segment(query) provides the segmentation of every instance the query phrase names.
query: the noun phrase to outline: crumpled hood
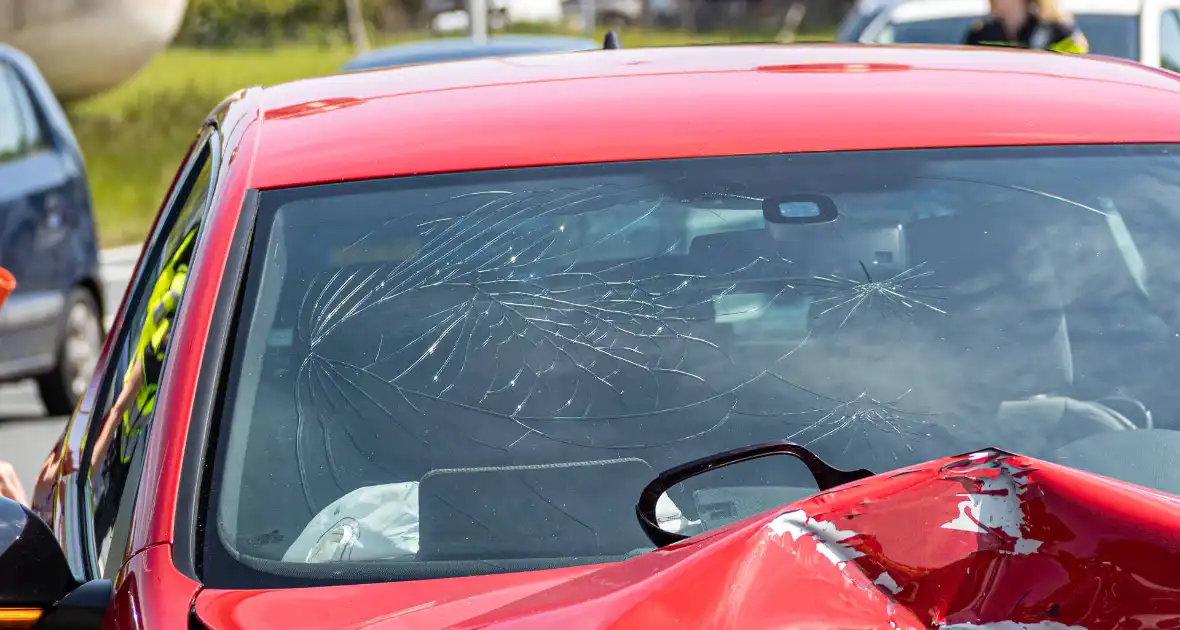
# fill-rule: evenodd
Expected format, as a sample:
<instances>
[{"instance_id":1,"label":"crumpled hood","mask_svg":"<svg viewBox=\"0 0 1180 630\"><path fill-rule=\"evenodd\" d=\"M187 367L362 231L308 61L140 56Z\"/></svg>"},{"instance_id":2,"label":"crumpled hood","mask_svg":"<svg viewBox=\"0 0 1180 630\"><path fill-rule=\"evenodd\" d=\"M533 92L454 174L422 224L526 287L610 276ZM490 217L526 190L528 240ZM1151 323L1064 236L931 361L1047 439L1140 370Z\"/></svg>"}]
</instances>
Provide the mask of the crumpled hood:
<instances>
[{"instance_id":1,"label":"crumpled hood","mask_svg":"<svg viewBox=\"0 0 1180 630\"><path fill-rule=\"evenodd\" d=\"M761 629L946 628L1041 629L1180 628L1180 498L1039 460L992 450L931 462L866 479L625 562L605 566L447 580L279 591L202 591L195 605L201 620L218 630L249 627L376 628L612 629L707 628Z\"/></svg>"}]
</instances>

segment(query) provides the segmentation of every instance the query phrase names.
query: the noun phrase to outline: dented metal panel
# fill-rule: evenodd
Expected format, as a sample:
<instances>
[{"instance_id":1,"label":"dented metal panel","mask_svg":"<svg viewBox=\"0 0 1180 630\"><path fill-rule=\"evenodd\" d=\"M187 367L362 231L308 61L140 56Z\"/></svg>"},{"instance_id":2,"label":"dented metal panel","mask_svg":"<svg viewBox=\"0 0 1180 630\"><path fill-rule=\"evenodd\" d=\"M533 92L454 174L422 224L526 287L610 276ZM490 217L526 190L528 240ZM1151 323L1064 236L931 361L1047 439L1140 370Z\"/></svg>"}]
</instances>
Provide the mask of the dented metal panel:
<instances>
[{"instance_id":1,"label":"dented metal panel","mask_svg":"<svg viewBox=\"0 0 1180 630\"><path fill-rule=\"evenodd\" d=\"M837 488L795 504L618 564L482 578L283 591L205 591L197 598L197 613L215 628L247 628L263 614L301 620L303 628L330 627L304 617L324 596L371 628L444 627L457 629L608 628L618 630L670 628L910 628L1020 630L1167 628L1180 626L1180 538L1174 533L1180 520L1180 498L1042 461L993 449L918 465Z\"/></svg>"}]
</instances>

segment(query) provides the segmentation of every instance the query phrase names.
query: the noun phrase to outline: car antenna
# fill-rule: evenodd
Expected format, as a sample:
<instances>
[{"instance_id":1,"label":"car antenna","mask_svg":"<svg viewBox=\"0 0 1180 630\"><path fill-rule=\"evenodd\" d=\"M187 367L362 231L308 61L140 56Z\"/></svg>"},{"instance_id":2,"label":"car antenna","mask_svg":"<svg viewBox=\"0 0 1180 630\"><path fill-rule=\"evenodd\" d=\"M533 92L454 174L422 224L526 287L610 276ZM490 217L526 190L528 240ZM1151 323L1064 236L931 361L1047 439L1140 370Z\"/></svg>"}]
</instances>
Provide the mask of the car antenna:
<instances>
[{"instance_id":1,"label":"car antenna","mask_svg":"<svg viewBox=\"0 0 1180 630\"><path fill-rule=\"evenodd\" d=\"M622 46L618 35L613 30L606 33L604 40L603 50L621 49Z\"/></svg>"}]
</instances>

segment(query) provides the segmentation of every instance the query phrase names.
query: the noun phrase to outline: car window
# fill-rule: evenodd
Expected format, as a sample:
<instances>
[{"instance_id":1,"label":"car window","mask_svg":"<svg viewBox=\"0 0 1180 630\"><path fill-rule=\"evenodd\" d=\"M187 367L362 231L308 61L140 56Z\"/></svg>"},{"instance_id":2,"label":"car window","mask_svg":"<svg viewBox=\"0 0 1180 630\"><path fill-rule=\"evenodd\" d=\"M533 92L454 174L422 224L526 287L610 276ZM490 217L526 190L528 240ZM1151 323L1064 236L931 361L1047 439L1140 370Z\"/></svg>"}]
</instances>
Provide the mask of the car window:
<instances>
[{"instance_id":1,"label":"car window","mask_svg":"<svg viewBox=\"0 0 1180 630\"><path fill-rule=\"evenodd\" d=\"M971 25L977 18L967 17L957 17L944 19L898 22L892 22L884 27L878 37L878 43L917 44L932 44L953 45L962 43Z\"/></svg>"},{"instance_id":2,"label":"car window","mask_svg":"<svg viewBox=\"0 0 1180 630\"><path fill-rule=\"evenodd\" d=\"M37 110L24 83L14 69L6 63L0 62L0 163L27 155L45 146L46 138L38 118Z\"/></svg>"},{"instance_id":3,"label":"car window","mask_svg":"<svg viewBox=\"0 0 1180 630\"><path fill-rule=\"evenodd\" d=\"M155 402L180 302L183 296L202 219L207 211L213 167L210 148L206 146L194 154L188 173L162 220L155 250L144 260L134 305L124 314L124 323L107 376L109 383L101 413L94 413L95 421L89 432L89 472L94 538L101 575L109 577L122 565L130 527L130 518L139 485L147 436L155 413Z\"/></svg>"},{"instance_id":4,"label":"car window","mask_svg":"<svg viewBox=\"0 0 1180 630\"><path fill-rule=\"evenodd\" d=\"M785 438L806 446L837 468L882 471L993 446L1055 461L1067 444L1134 430L1180 431L1180 275L1180 146L1079 146L824 153L667 160L433 175L262 191L229 360L206 523L203 583L209 588L265 588L309 581L422 579L615 561L652 548L633 517L639 491L660 472L716 452ZM688 534L704 528L702 495L686 483L661 516ZM811 478L776 479L744 470L726 478L735 487L807 487Z\"/></svg>"},{"instance_id":5,"label":"car window","mask_svg":"<svg viewBox=\"0 0 1180 630\"><path fill-rule=\"evenodd\" d=\"M1117 57L1139 61L1140 41L1140 26L1137 16L1078 14L1075 18L1079 27L1085 34L1090 46L1090 53ZM943 19L895 22L886 26L877 38L878 43L951 45L962 43L972 23L979 18L973 17L956 17Z\"/></svg>"},{"instance_id":6,"label":"car window","mask_svg":"<svg viewBox=\"0 0 1180 630\"><path fill-rule=\"evenodd\" d=\"M1180 10L1176 9L1164 10L1161 16L1160 31L1160 64L1162 68L1176 72L1180 71Z\"/></svg>"}]
</instances>

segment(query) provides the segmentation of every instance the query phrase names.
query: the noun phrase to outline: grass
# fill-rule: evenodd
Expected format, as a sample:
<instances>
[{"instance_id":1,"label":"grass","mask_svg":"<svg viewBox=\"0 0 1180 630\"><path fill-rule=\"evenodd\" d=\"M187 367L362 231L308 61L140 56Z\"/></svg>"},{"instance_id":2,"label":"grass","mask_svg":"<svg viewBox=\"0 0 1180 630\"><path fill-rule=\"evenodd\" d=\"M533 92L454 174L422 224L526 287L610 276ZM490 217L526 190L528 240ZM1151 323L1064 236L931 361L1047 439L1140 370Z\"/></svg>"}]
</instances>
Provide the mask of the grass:
<instances>
[{"instance_id":1,"label":"grass","mask_svg":"<svg viewBox=\"0 0 1180 630\"><path fill-rule=\"evenodd\" d=\"M109 247L142 241L169 184L201 122L211 109L227 95L247 85L270 85L335 72L352 53L341 47L288 46L264 50L212 50L173 48L160 55L132 80L108 93L69 108L70 116L86 159L102 244ZM721 34L693 35L681 32L629 31L620 34L625 47L766 41L766 36ZM381 39L381 45L413 40L413 36ZM823 35L804 39L826 39Z\"/></svg>"}]
</instances>

